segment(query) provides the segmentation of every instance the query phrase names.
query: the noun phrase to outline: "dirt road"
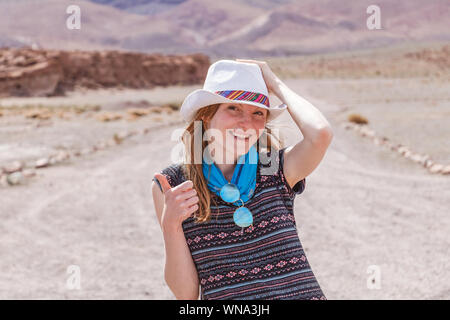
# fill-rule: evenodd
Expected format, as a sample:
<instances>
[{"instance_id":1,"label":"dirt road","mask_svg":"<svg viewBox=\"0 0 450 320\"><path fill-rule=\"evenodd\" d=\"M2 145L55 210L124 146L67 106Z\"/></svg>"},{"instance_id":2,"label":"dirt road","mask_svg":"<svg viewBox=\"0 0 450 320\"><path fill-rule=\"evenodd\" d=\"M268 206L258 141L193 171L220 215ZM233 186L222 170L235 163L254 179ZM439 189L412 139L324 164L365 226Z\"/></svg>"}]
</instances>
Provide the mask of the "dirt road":
<instances>
[{"instance_id":1,"label":"dirt road","mask_svg":"<svg viewBox=\"0 0 450 320\"><path fill-rule=\"evenodd\" d=\"M39 170L38 176L25 185L1 189L0 260L0 299L28 298L33 299L174 299L163 279L164 259L164 242L153 208L150 187L153 173L169 165L170 151L176 142L170 140L170 134L181 125L173 125L155 130L145 136L136 136L119 146L96 153L70 163ZM311 99L332 123L335 135L331 146L320 166L307 179L305 192L296 198L295 214L301 240L313 269L328 299L450 299L449 231L450 222L448 198L444 190L450 190L449 176L431 175L418 166L373 145L343 128L337 121L341 108L324 102ZM79 266L80 275L80 289L69 289L68 284L75 275L67 272L71 265ZM369 289L367 283L373 269L377 273L379 289ZM289 143L295 143L301 137L291 121L291 133ZM290 120L286 113L284 120Z\"/></svg>"}]
</instances>

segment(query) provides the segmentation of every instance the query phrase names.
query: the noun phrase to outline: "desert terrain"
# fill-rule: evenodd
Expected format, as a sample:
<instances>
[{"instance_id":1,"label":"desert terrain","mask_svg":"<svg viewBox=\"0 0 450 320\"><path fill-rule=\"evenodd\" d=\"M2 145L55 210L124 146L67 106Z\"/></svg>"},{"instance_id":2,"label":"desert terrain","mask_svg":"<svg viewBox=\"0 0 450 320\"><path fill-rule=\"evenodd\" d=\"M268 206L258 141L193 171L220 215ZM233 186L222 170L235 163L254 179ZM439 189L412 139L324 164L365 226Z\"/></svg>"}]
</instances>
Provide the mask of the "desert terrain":
<instances>
[{"instance_id":1,"label":"desert terrain","mask_svg":"<svg viewBox=\"0 0 450 320\"><path fill-rule=\"evenodd\" d=\"M190 85L135 89L78 90L59 97L9 97L0 100L0 166L13 168L17 164L28 168L40 160L48 163L40 168L31 169L13 185L3 177L0 186L0 257L0 299L175 299L164 281L164 242L154 211L150 188L153 174L170 164L171 152L178 143L171 134L184 126L177 108L187 94L202 85ZM334 139L321 164L306 180L306 190L295 199L295 215L301 240L311 265L328 299L450 299L450 238L449 194L450 175L431 172L424 166L347 128L349 114L355 113L367 118L370 128L394 143L404 145L414 152L427 154L434 162L450 165L450 72L446 67L435 67L436 61L419 54L416 65L424 65L411 71L409 63L417 58L407 58L402 50L395 50L397 69L392 69L392 52L379 53L384 59L360 53L358 57L326 56L268 59L270 65L289 87L312 102L333 125ZM286 112L272 124L281 128L286 146L297 142L303 137ZM69 277L68 268L74 265L80 269L80 289L70 289L67 285ZM367 284L371 265L379 269L379 288L372 288ZM448 57L446 49L438 49L431 55ZM354 63L370 66L355 70Z\"/></svg>"}]
</instances>

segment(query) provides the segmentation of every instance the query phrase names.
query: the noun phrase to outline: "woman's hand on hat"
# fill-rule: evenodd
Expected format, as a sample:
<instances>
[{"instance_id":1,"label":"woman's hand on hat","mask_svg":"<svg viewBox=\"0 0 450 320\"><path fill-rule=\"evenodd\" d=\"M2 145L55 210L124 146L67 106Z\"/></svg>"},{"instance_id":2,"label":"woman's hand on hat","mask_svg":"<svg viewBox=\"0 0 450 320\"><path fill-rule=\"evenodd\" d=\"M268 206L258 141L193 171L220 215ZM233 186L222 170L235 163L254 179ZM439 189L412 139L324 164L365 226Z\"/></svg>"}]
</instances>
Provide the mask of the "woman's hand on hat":
<instances>
[{"instance_id":1,"label":"woman's hand on hat","mask_svg":"<svg viewBox=\"0 0 450 320\"><path fill-rule=\"evenodd\" d=\"M279 91L279 87L282 82L274 73L270 68L268 64L264 61L245 59L237 59L235 60L239 62L252 63L257 64L260 68L269 93L272 93L276 95L276 96L280 96Z\"/></svg>"}]
</instances>

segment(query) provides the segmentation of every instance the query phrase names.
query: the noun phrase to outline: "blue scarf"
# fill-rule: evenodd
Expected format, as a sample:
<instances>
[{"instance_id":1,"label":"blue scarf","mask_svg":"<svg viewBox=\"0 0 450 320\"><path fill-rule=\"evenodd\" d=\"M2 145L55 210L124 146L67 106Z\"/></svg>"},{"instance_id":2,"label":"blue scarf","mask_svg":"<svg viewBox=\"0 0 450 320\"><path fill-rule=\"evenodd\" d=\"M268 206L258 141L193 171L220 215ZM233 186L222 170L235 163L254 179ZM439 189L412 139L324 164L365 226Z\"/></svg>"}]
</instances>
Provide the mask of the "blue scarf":
<instances>
[{"instance_id":1,"label":"blue scarf","mask_svg":"<svg viewBox=\"0 0 450 320\"><path fill-rule=\"evenodd\" d=\"M240 198L245 204L253 195L256 184L256 173L258 165L259 155L254 145L253 144L245 155L241 155L238 160L230 183L235 184L238 188L240 192ZM203 157L202 167L203 173L209 189L220 197L220 189L225 185L229 183L226 179L221 171L209 157ZM241 200L232 204L238 206L242 205Z\"/></svg>"}]
</instances>

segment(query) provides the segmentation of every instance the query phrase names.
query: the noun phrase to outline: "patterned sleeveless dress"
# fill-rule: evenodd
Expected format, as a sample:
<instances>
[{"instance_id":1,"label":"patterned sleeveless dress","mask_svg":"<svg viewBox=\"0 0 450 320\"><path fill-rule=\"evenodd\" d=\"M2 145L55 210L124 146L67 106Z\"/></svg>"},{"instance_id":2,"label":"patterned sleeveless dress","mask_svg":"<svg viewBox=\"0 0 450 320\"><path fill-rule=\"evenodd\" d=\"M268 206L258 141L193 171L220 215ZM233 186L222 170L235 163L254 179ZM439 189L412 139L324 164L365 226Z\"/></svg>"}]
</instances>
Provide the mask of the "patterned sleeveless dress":
<instances>
[{"instance_id":1,"label":"patterned sleeveless dress","mask_svg":"<svg viewBox=\"0 0 450 320\"><path fill-rule=\"evenodd\" d=\"M198 273L201 292L201 300L219 299L242 300L269 300L274 299L285 300L316 299L327 300L309 264L298 235L293 209L295 196L302 193L305 187L305 179L301 180L292 188L288 185L283 172L283 155L286 148L278 150L274 158L278 165L274 174L264 175L261 170L271 164L264 165L260 160L258 164L256 184L253 197L245 205L253 214L253 225L246 228L240 228L233 222L233 214L237 207L227 203L214 193L210 193L218 205L211 201L211 221L204 223L195 223L195 218L191 217L185 220L182 225L186 240ZM185 181L181 163L173 164L161 171L167 178L170 185L174 187ZM270 151L266 154L270 160Z\"/></svg>"}]
</instances>

